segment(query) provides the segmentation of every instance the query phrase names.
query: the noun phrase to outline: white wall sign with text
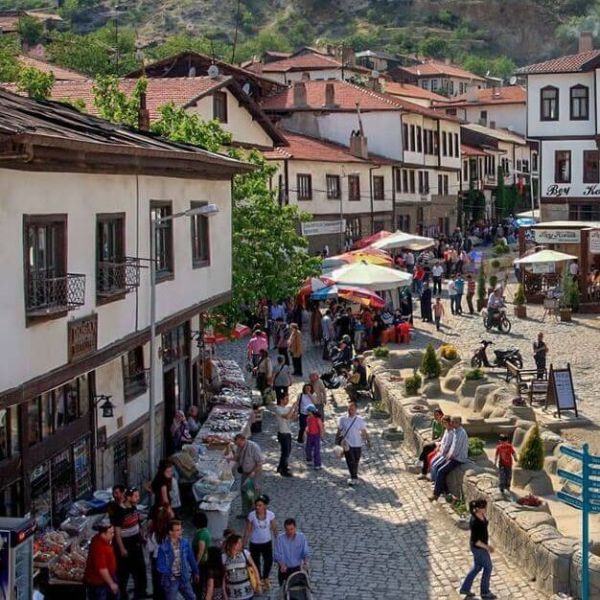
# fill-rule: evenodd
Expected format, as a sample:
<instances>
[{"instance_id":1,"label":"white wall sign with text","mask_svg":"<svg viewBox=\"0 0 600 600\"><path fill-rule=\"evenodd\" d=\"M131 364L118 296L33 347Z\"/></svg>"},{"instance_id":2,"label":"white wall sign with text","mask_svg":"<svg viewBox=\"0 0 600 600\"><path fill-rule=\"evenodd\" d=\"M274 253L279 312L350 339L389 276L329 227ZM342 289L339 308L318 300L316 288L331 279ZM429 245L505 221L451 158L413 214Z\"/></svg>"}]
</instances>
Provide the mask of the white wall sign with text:
<instances>
[{"instance_id":1,"label":"white wall sign with text","mask_svg":"<svg viewBox=\"0 0 600 600\"><path fill-rule=\"evenodd\" d=\"M337 234L344 233L346 229L346 223L345 218L341 220L323 221L317 221L305 222L301 224L302 235L306 236L310 236L330 234Z\"/></svg>"},{"instance_id":2,"label":"white wall sign with text","mask_svg":"<svg viewBox=\"0 0 600 600\"><path fill-rule=\"evenodd\" d=\"M589 232L589 252L592 254L600 254L600 230L593 230Z\"/></svg>"},{"instance_id":3,"label":"white wall sign with text","mask_svg":"<svg viewBox=\"0 0 600 600\"><path fill-rule=\"evenodd\" d=\"M534 229L535 242L541 244L555 244L576 243L580 243L580 230L570 229Z\"/></svg>"}]
</instances>

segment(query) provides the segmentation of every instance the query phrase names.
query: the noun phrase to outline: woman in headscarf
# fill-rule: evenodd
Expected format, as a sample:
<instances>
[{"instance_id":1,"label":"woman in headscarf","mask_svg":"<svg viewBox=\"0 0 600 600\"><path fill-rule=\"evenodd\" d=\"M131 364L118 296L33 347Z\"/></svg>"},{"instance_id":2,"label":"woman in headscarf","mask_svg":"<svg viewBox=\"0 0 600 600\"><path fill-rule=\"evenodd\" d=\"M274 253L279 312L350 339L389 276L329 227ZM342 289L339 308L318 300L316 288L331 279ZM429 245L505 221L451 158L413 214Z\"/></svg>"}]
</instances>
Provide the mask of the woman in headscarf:
<instances>
[{"instance_id":1,"label":"woman in headscarf","mask_svg":"<svg viewBox=\"0 0 600 600\"><path fill-rule=\"evenodd\" d=\"M423 290L421 294L421 317L424 322L432 322L432 291L427 282L423 285Z\"/></svg>"},{"instance_id":2,"label":"woman in headscarf","mask_svg":"<svg viewBox=\"0 0 600 600\"><path fill-rule=\"evenodd\" d=\"M192 437L189 430L185 414L182 410L177 410L173 419L170 430L172 435L174 452L181 451L183 444L192 443Z\"/></svg>"}]
</instances>

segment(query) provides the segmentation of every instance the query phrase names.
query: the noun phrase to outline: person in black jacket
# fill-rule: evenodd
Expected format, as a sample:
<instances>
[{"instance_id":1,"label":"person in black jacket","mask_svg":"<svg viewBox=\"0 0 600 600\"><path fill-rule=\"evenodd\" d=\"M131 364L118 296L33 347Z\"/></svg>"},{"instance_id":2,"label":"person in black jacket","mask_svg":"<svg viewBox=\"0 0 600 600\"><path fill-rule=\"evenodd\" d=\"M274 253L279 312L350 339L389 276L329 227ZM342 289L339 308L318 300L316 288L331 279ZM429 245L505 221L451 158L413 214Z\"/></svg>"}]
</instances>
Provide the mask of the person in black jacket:
<instances>
[{"instance_id":1,"label":"person in black jacket","mask_svg":"<svg viewBox=\"0 0 600 600\"><path fill-rule=\"evenodd\" d=\"M480 587L481 592L480 596L482 600L494 600L498 597L490 591L490 581L493 565L492 567L491 555L494 551L493 547L489 545L488 538L487 501L483 499L478 499L469 502L469 510L471 514L470 525L470 546L474 560L474 565L466 577L459 590L459 594L463 595L466 598L473 598L477 595L470 591L474 580L481 570L483 572Z\"/></svg>"}]
</instances>

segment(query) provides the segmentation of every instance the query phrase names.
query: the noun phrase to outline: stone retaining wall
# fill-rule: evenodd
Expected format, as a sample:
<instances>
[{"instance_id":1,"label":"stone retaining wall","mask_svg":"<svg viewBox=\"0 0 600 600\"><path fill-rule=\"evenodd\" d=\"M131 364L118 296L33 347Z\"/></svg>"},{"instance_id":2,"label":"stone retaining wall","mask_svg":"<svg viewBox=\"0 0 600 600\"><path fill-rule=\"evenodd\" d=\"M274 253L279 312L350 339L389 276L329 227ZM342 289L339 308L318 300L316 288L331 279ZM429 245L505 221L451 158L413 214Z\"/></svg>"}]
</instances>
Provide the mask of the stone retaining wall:
<instances>
[{"instance_id":1,"label":"stone retaining wall","mask_svg":"<svg viewBox=\"0 0 600 600\"><path fill-rule=\"evenodd\" d=\"M484 497L488 502L488 516L493 544L520 566L541 591L549 595L561 592L570 594L576 598L580 598L581 566L581 554L578 540L564 536L557 530L555 520L547 510L538 510L520 506L502 499L497 490L497 478L495 473L474 463L470 463L451 473L448 482L449 489L456 495L463 495L466 503L473 499ZM418 454L424 443L430 440L431 416L412 412L410 407L421 402L420 396L406 397L401 382L390 382L389 371L381 361L371 361L371 372L375 377L373 383L375 397L387 407L393 425L401 427L404 432L404 438ZM590 599L600 599L600 558L590 555Z\"/></svg>"}]
</instances>

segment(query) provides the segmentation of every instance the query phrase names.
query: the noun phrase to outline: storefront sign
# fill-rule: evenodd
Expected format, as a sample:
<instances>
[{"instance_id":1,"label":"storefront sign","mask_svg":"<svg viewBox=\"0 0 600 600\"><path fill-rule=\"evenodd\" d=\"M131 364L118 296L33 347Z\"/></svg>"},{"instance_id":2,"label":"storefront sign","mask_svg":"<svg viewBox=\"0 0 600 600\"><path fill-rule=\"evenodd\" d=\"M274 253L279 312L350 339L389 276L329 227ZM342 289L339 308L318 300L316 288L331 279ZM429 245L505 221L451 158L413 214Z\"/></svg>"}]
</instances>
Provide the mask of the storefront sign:
<instances>
[{"instance_id":1,"label":"storefront sign","mask_svg":"<svg viewBox=\"0 0 600 600\"><path fill-rule=\"evenodd\" d=\"M345 218L341 220L325 221L314 221L303 223L301 225L302 235L306 236L310 236L330 234L337 234L344 233L346 229L346 223Z\"/></svg>"},{"instance_id":2,"label":"storefront sign","mask_svg":"<svg viewBox=\"0 0 600 600\"><path fill-rule=\"evenodd\" d=\"M589 232L589 252L592 254L600 254L600 230L593 230Z\"/></svg>"},{"instance_id":3,"label":"storefront sign","mask_svg":"<svg viewBox=\"0 0 600 600\"><path fill-rule=\"evenodd\" d=\"M68 361L71 362L84 357L94 352L97 348L97 314L93 314L73 321L68 322Z\"/></svg>"},{"instance_id":4,"label":"storefront sign","mask_svg":"<svg viewBox=\"0 0 600 600\"><path fill-rule=\"evenodd\" d=\"M558 230L560 229L534 229L535 242L539 244L561 244L580 243L580 230L572 229Z\"/></svg>"}]
</instances>

